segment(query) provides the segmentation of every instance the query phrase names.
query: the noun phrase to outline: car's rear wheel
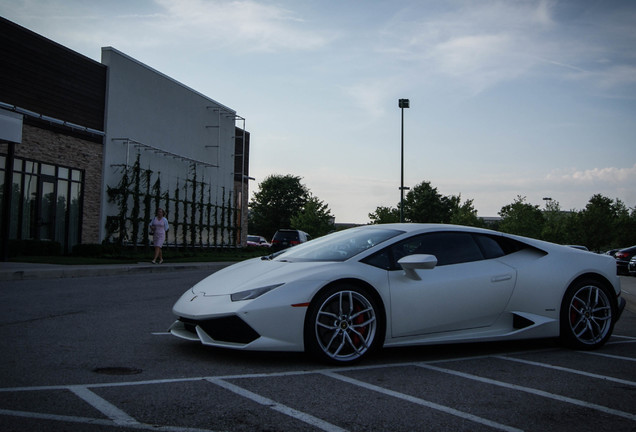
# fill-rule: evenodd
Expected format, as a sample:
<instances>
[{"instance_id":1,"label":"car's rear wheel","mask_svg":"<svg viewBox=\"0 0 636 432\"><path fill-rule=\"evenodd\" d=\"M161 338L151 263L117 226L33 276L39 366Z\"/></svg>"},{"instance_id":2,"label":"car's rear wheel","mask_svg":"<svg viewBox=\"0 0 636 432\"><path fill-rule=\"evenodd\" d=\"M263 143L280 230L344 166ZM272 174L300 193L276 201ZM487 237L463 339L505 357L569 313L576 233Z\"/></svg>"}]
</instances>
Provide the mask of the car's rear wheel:
<instances>
[{"instance_id":1,"label":"car's rear wheel","mask_svg":"<svg viewBox=\"0 0 636 432\"><path fill-rule=\"evenodd\" d=\"M358 361L376 349L382 343L384 327L384 318L375 299L365 289L351 285L339 285L321 292L311 303L305 325L305 342L307 351L330 363L345 364Z\"/></svg>"},{"instance_id":2,"label":"car's rear wheel","mask_svg":"<svg viewBox=\"0 0 636 432\"><path fill-rule=\"evenodd\" d=\"M568 345L577 349L594 349L603 345L610 338L614 324L614 309L610 290L604 285L594 280L581 280L573 284L566 292L561 309L561 338Z\"/></svg>"}]
</instances>

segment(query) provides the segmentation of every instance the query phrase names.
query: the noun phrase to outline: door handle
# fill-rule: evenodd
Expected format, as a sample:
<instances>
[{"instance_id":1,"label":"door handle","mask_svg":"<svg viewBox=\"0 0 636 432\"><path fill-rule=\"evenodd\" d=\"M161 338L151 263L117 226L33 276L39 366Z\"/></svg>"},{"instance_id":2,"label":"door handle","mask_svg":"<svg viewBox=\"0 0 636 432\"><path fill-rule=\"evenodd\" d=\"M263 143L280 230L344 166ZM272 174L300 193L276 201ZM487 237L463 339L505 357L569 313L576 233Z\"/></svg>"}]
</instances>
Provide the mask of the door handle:
<instances>
[{"instance_id":1,"label":"door handle","mask_svg":"<svg viewBox=\"0 0 636 432\"><path fill-rule=\"evenodd\" d=\"M495 283L496 282L501 282L506 281L512 279L512 275L510 274L507 274L503 275L494 276L491 278L491 282Z\"/></svg>"}]
</instances>

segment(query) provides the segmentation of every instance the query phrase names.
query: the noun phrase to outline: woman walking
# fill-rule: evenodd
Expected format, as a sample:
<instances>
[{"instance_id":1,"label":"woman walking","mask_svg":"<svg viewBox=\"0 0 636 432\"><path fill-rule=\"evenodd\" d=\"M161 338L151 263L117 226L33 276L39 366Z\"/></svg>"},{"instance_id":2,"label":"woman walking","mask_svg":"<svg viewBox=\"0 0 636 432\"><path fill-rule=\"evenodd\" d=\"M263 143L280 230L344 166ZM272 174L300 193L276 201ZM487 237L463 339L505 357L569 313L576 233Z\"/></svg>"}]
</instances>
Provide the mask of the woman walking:
<instances>
[{"instance_id":1,"label":"woman walking","mask_svg":"<svg viewBox=\"0 0 636 432\"><path fill-rule=\"evenodd\" d=\"M164 216L165 211L161 208L158 208L155 216L149 225L151 233L153 234L154 258L152 261L153 264L157 264L157 258L160 265L163 261L162 254L162 246L165 241L166 237L166 233L169 229L168 220Z\"/></svg>"}]
</instances>

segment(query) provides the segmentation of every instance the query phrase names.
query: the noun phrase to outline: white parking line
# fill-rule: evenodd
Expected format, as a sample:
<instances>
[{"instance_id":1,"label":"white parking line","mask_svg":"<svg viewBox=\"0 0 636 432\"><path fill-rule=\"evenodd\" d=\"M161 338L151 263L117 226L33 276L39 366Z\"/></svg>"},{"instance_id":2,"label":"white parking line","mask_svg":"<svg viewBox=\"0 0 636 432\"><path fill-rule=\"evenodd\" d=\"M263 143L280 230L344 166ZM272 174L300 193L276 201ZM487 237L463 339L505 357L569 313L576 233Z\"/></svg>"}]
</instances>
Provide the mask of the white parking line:
<instances>
[{"instance_id":1,"label":"white parking line","mask_svg":"<svg viewBox=\"0 0 636 432\"><path fill-rule=\"evenodd\" d=\"M0 416L10 416L53 421L81 423L89 425L122 426L129 429L165 432L213 432L213 430L165 425L151 425L139 422L117 407L94 393L89 389L165 384L206 380L277 411L328 432L341 432L345 430L312 416L251 392L228 382L235 379L268 378L299 375L321 374L394 397L434 409L498 429L508 431L520 431L513 427L501 424L457 410L350 378L340 374L350 371L375 370L385 368L408 367L421 367L489 384L495 385L593 409L632 420L636 420L636 415L562 396L534 389L498 381L435 366L434 364L476 360L486 358L497 358L548 367L561 371L603 379L631 386L635 386L635 382L597 375L560 367L535 363L510 357L519 354L540 353L548 353L555 350L551 348L539 350L512 352L502 355L489 355L431 360L427 362L410 362L355 366L334 368L263 373L192 377L121 382L108 382L78 385L62 385L4 388L0 388L0 393L39 391L48 390L55 391L59 390L72 392L109 418L90 418L13 410L0 409ZM597 352L581 351L582 353L634 362L636 358L616 356ZM627 343L636 342L636 338L621 336L615 336L628 339Z\"/></svg>"},{"instance_id":2,"label":"white parking line","mask_svg":"<svg viewBox=\"0 0 636 432\"><path fill-rule=\"evenodd\" d=\"M80 423L92 425L115 426L114 422L110 420L71 416L42 413L21 411L0 409L0 415L19 417L27 418L31 419L48 420L60 421L74 423Z\"/></svg>"},{"instance_id":3,"label":"white parking line","mask_svg":"<svg viewBox=\"0 0 636 432\"><path fill-rule=\"evenodd\" d=\"M57 421L71 423L80 423L90 425L94 425L115 427L119 426L110 420L52 414L20 411L8 410L0 409L0 415L18 417L41 420ZM126 429L146 430L162 432L214 432L216 431L196 428L169 426L160 426L152 424L136 423L137 424L126 425Z\"/></svg>"},{"instance_id":4,"label":"white parking line","mask_svg":"<svg viewBox=\"0 0 636 432\"><path fill-rule=\"evenodd\" d=\"M421 363L417 366L427 369L449 374L484 383L495 385L501 387L524 392L551 399L595 410L636 421L636 415L596 404L583 401L559 395L536 389L503 382L466 373Z\"/></svg>"},{"instance_id":5,"label":"white parking line","mask_svg":"<svg viewBox=\"0 0 636 432\"><path fill-rule=\"evenodd\" d=\"M636 382L632 381L625 380L604 375L595 374L559 366L536 362L523 359L516 358L505 356L501 356L497 355L492 357L494 358L521 363L555 370L566 372L589 377L618 383L631 386L636 386Z\"/></svg>"},{"instance_id":6,"label":"white parking line","mask_svg":"<svg viewBox=\"0 0 636 432\"><path fill-rule=\"evenodd\" d=\"M627 336L619 335L613 334L615 335L612 335L613 338L617 338L628 339L629 341L633 341L636 342L636 337Z\"/></svg>"},{"instance_id":7,"label":"white parking line","mask_svg":"<svg viewBox=\"0 0 636 432\"><path fill-rule=\"evenodd\" d=\"M381 387L339 374L331 372L322 372L323 375L361 387L393 397L426 407L481 424L503 431L514 432L523 432L520 429L494 422L490 420L480 417L432 402Z\"/></svg>"},{"instance_id":8,"label":"white parking line","mask_svg":"<svg viewBox=\"0 0 636 432\"><path fill-rule=\"evenodd\" d=\"M112 420L116 425L125 426L137 425L139 422L120 409L91 391L87 388L82 386L69 387L69 390Z\"/></svg>"},{"instance_id":9,"label":"white parking line","mask_svg":"<svg viewBox=\"0 0 636 432\"><path fill-rule=\"evenodd\" d=\"M598 352L586 351L580 351L581 353L598 356L627 361L636 362L636 358L619 356L602 353Z\"/></svg>"},{"instance_id":10,"label":"white parking line","mask_svg":"<svg viewBox=\"0 0 636 432\"><path fill-rule=\"evenodd\" d=\"M259 404L263 405L281 413L311 425L327 432L346 432L346 430L320 419L300 411L294 409L267 398L254 393L243 388L218 378L207 378L206 380L212 383L253 401Z\"/></svg>"}]
</instances>

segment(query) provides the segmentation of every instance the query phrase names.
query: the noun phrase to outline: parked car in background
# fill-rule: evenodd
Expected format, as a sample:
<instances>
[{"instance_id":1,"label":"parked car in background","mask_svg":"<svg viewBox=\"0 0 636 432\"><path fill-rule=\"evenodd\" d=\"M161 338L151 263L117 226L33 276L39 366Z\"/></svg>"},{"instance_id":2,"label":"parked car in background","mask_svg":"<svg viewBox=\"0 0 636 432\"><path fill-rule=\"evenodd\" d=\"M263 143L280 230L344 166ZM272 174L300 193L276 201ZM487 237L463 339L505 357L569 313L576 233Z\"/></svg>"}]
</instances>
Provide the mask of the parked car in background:
<instances>
[{"instance_id":1,"label":"parked car in background","mask_svg":"<svg viewBox=\"0 0 636 432\"><path fill-rule=\"evenodd\" d=\"M621 249L612 249L605 252L606 255L611 255L609 256L615 257L616 252L617 252Z\"/></svg>"},{"instance_id":2,"label":"parked car in background","mask_svg":"<svg viewBox=\"0 0 636 432\"><path fill-rule=\"evenodd\" d=\"M628 271L630 276L636 276L636 256L633 256L628 265Z\"/></svg>"},{"instance_id":3,"label":"parked car in background","mask_svg":"<svg viewBox=\"0 0 636 432\"><path fill-rule=\"evenodd\" d=\"M632 247L621 249L615 253L614 258L615 256L617 267L617 274L621 275L625 275L629 274L628 271L628 265L632 257L636 256L636 246L632 246Z\"/></svg>"},{"instance_id":4,"label":"parked car in background","mask_svg":"<svg viewBox=\"0 0 636 432\"><path fill-rule=\"evenodd\" d=\"M268 247L268 249L271 245L264 237L256 235L248 235L247 238L247 246Z\"/></svg>"},{"instance_id":5,"label":"parked car in background","mask_svg":"<svg viewBox=\"0 0 636 432\"><path fill-rule=\"evenodd\" d=\"M311 236L305 232L299 230L289 229L281 229L276 232L272 240L271 246L274 251L285 249L311 240Z\"/></svg>"}]
</instances>

